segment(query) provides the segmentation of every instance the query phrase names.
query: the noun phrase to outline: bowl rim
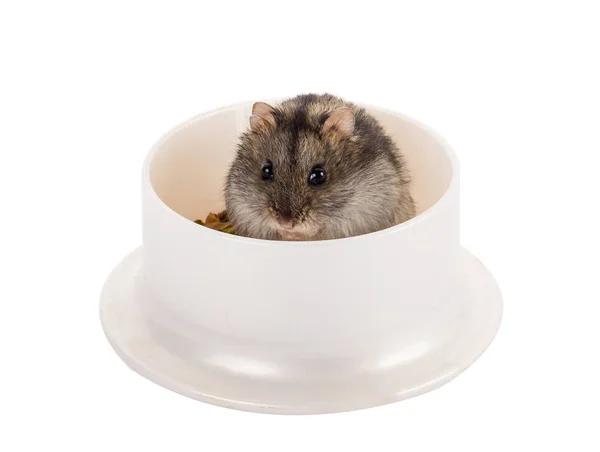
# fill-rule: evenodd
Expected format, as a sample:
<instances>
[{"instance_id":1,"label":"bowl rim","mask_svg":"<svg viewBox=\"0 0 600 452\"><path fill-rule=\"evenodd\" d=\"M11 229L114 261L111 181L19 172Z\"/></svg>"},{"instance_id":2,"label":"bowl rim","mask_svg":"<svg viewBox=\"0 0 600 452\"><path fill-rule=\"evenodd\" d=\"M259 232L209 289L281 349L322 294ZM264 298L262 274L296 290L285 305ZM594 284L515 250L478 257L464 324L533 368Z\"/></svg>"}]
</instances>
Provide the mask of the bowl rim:
<instances>
[{"instance_id":1,"label":"bowl rim","mask_svg":"<svg viewBox=\"0 0 600 452\"><path fill-rule=\"evenodd\" d=\"M397 117L421 129L431 136L445 151L449 159L452 169L450 183L441 197L431 206L414 217L397 225L377 231L350 237L323 240L305 241L283 241L259 239L224 233L210 228L202 228L192 221L175 211L159 197L151 181L150 170L155 157L167 140L195 123L216 115L227 110L232 110L251 105L254 101L247 100L226 105L197 114L182 121L160 136L147 153L144 159L142 167L142 184L148 187L147 194L151 197L153 202L158 203L168 216L195 227L202 234L213 234L213 238L250 244L275 247L322 246L329 246L352 241L366 241L376 237L397 233L401 231L415 226L437 213L442 207L449 194L458 184L459 179L460 165L457 155L446 139L431 127L412 117L388 108L361 102L354 103L368 110L375 110L388 115ZM267 99L271 102L277 102L285 98Z\"/></svg>"}]
</instances>

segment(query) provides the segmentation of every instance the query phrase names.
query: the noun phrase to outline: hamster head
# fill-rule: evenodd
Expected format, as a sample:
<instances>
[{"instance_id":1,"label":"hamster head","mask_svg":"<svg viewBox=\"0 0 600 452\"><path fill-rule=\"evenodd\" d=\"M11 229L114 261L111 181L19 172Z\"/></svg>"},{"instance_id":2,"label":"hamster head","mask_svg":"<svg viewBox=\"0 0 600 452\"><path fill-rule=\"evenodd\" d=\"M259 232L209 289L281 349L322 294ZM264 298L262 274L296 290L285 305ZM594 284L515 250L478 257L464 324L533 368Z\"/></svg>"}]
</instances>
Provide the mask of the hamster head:
<instances>
[{"instance_id":1,"label":"hamster head","mask_svg":"<svg viewBox=\"0 0 600 452\"><path fill-rule=\"evenodd\" d=\"M226 206L229 218L237 234L257 238L279 240L318 240L345 237L364 233L391 226L410 213L410 207L399 213L403 187L408 181L403 172L403 164L391 140L372 117L362 109L329 95L302 95L284 102L276 108L260 101L253 106L249 130L242 134L235 158L230 168L225 189Z\"/></svg>"}]
</instances>

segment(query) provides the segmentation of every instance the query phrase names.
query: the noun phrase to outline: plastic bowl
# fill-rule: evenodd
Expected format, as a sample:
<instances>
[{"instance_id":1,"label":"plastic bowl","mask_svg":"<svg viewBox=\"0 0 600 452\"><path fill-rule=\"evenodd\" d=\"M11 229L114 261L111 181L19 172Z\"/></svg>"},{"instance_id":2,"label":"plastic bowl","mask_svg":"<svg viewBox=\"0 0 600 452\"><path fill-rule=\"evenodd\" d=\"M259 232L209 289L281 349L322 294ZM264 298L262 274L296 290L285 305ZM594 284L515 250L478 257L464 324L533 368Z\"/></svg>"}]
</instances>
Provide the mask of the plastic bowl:
<instances>
[{"instance_id":1,"label":"plastic bowl","mask_svg":"<svg viewBox=\"0 0 600 452\"><path fill-rule=\"evenodd\" d=\"M240 132L247 127L252 103L243 103L194 117L162 137L148 154L143 169L143 244L125 258L109 276L101 297L101 321L111 346L132 369L164 387L205 402L249 411L298 414L327 413L366 408L401 400L434 389L463 371L489 346L501 322L502 306L499 288L484 266L461 246L459 224L459 162L447 143L435 132L407 116L366 105L401 147L413 178L413 192L419 215L395 227L356 237L316 242L282 242L251 239L227 234L199 226L192 221L224 208L223 183Z\"/></svg>"}]
</instances>

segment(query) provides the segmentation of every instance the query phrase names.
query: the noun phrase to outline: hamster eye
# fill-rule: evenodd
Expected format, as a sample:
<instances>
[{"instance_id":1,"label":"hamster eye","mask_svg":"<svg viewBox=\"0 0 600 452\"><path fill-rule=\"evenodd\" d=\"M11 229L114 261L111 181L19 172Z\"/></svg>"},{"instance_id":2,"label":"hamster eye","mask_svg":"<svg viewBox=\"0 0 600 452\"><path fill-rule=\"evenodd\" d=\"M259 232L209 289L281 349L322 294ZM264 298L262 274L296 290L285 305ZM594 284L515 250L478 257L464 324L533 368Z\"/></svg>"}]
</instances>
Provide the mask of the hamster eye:
<instances>
[{"instance_id":1,"label":"hamster eye","mask_svg":"<svg viewBox=\"0 0 600 452\"><path fill-rule=\"evenodd\" d=\"M318 167L313 168L309 176L308 182L312 185L315 186L319 186L323 185L326 181L327 178L325 170L321 167L317 166Z\"/></svg>"},{"instance_id":2,"label":"hamster eye","mask_svg":"<svg viewBox=\"0 0 600 452\"><path fill-rule=\"evenodd\" d=\"M262 180L273 180L274 176L273 164L269 161L268 161L263 164L261 171L261 176Z\"/></svg>"}]
</instances>

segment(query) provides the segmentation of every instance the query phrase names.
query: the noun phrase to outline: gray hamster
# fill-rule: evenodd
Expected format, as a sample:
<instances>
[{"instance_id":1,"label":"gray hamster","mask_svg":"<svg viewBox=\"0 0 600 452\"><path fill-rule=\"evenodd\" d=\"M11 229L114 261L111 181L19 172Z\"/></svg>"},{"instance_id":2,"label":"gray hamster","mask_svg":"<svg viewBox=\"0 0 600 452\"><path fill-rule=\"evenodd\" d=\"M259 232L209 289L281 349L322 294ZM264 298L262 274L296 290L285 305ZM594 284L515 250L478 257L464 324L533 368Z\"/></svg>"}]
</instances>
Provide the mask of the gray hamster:
<instances>
[{"instance_id":1,"label":"gray hamster","mask_svg":"<svg viewBox=\"0 0 600 452\"><path fill-rule=\"evenodd\" d=\"M368 233L391 227L415 216L415 206L410 191L410 178L403 157L393 141L384 131L376 119L360 107L330 94L302 94L274 106L261 102L254 103L248 130L241 135L234 159L228 171L225 186L225 198L228 217L237 235L268 240L323 240L349 237Z\"/></svg>"}]
</instances>

